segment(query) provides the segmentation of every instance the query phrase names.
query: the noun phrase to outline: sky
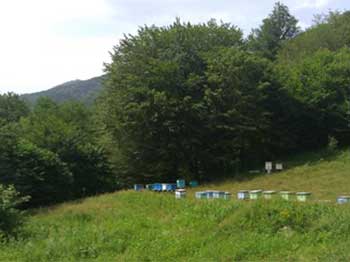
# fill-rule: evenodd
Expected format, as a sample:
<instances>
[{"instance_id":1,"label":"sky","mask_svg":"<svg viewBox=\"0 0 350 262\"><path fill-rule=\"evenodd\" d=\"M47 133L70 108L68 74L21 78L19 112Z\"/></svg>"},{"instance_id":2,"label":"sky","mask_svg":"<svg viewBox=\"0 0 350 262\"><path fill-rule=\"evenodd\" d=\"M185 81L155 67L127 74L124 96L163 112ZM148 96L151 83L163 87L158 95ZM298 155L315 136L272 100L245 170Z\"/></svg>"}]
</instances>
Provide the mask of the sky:
<instances>
[{"instance_id":1,"label":"sky","mask_svg":"<svg viewBox=\"0 0 350 262\"><path fill-rule=\"evenodd\" d=\"M246 36L252 29L258 27L262 21L272 10L275 0L29 0L0 0L0 92L30 93L48 89L64 82L77 79L86 79L101 75L103 71L103 62L111 62L109 53L112 49L125 34L135 34L140 26L154 24L160 26L168 25L174 21L176 17L180 17L182 21L189 21L194 23L205 22L212 18L232 23L242 29ZM303 28L311 26L314 14L326 13L330 10L342 10L350 9L350 0L282 0L290 9L291 13L299 20L299 25Z\"/></svg>"}]
</instances>

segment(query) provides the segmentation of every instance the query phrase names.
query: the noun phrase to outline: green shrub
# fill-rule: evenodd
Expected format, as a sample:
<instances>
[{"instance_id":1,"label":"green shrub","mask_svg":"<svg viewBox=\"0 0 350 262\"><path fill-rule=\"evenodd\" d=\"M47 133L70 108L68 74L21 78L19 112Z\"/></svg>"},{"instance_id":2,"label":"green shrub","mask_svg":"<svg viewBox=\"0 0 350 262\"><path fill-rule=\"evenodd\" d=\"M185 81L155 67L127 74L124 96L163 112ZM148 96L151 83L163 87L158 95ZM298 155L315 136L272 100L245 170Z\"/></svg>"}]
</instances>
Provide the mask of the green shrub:
<instances>
[{"instance_id":1,"label":"green shrub","mask_svg":"<svg viewBox=\"0 0 350 262\"><path fill-rule=\"evenodd\" d=\"M24 212L19 210L16 208L23 203L28 201L29 197L21 197L19 193L15 190L14 186L5 186L0 183L0 237L6 236L16 232L23 222L24 218Z\"/></svg>"}]
</instances>

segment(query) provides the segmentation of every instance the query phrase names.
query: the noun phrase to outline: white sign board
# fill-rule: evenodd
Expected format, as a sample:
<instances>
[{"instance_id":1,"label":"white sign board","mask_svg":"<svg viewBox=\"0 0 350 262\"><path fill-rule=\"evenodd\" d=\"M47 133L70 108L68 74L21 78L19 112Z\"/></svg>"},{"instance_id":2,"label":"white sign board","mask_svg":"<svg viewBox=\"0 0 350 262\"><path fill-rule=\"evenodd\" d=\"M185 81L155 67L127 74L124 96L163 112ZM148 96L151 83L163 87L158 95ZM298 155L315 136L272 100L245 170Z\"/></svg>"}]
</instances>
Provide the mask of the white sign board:
<instances>
[{"instance_id":1,"label":"white sign board","mask_svg":"<svg viewBox=\"0 0 350 262\"><path fill-rule=\"evenodd\" d=\"M265 162L265 169L268 170L272 170L272 162Z\"/></svg>"},{"instance_id":2,"label":"white sign board","mask_svg":"<svg viewBox=\"0 0 350 262\"><path fill-rule=\"evenodd\" d=\"M276 170L283 170L283 164L281 163L276 163Z\"/></svg>"}]
</instances>

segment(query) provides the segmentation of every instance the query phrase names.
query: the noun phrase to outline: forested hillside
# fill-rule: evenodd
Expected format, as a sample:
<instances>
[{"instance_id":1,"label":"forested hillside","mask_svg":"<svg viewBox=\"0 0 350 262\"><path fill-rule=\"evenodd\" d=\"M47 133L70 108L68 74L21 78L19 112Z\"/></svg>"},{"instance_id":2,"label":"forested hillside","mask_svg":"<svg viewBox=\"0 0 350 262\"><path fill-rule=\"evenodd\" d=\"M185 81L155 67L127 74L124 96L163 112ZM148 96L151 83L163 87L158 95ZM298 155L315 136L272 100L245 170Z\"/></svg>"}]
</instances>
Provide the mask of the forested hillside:
<instances>
[{"instance_id":1,"label":"forested hillside","mask_svg":"<svg viewBox=\"0 0 350 262\"><path fill-rule=\"evenodd\" d=\"M91 105L94 101L98 95L102 88L103 75L98 77L96 77L86 80L78 80L70 81L54 87L45 91L35 93L20 95L23 99L33 105L40 97L46 97L50 98L54 101L60 103L68 101L79 101Z\"/></svg>"}]
</instances>

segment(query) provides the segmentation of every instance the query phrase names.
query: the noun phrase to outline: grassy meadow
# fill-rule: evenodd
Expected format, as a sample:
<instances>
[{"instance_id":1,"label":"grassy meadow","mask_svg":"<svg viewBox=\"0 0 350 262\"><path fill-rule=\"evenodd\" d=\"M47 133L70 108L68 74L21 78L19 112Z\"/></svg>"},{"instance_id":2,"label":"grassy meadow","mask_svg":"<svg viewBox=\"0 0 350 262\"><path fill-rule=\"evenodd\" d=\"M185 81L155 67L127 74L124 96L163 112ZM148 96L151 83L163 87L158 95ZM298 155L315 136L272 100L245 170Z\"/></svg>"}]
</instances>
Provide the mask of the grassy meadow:
<instances>
[{"instance_id":1,"label":"grassy meadow","mask_svg":"<svg viewBox=\"0 0 350 262\"><path fill-rule=\"evenodd\" d=\"M2 242L0 248L0 261L176 261L337 261L350 261L350 205L335 205L335 196L346 193L350 195L350 152L342 151L331 155L323 153L308 154L290 159L285 163L288 169L284 172L267 175L241 176L240 181L235 180L209 184L188 191L187 199L175 200L173 193L163 193L122 191L33 211L21 234L17 238ZM313 192L314 200L306 203L290 202L279 200L239 201L235 200L235 193L241 189L260 189L308 191ZM214 199L210 200L198 200L194 198L194 191L211 188L227 190L233 193L233 200ZM315 200L332 200L332 202L320 202Z\"/></svg>"}]
</instances>

